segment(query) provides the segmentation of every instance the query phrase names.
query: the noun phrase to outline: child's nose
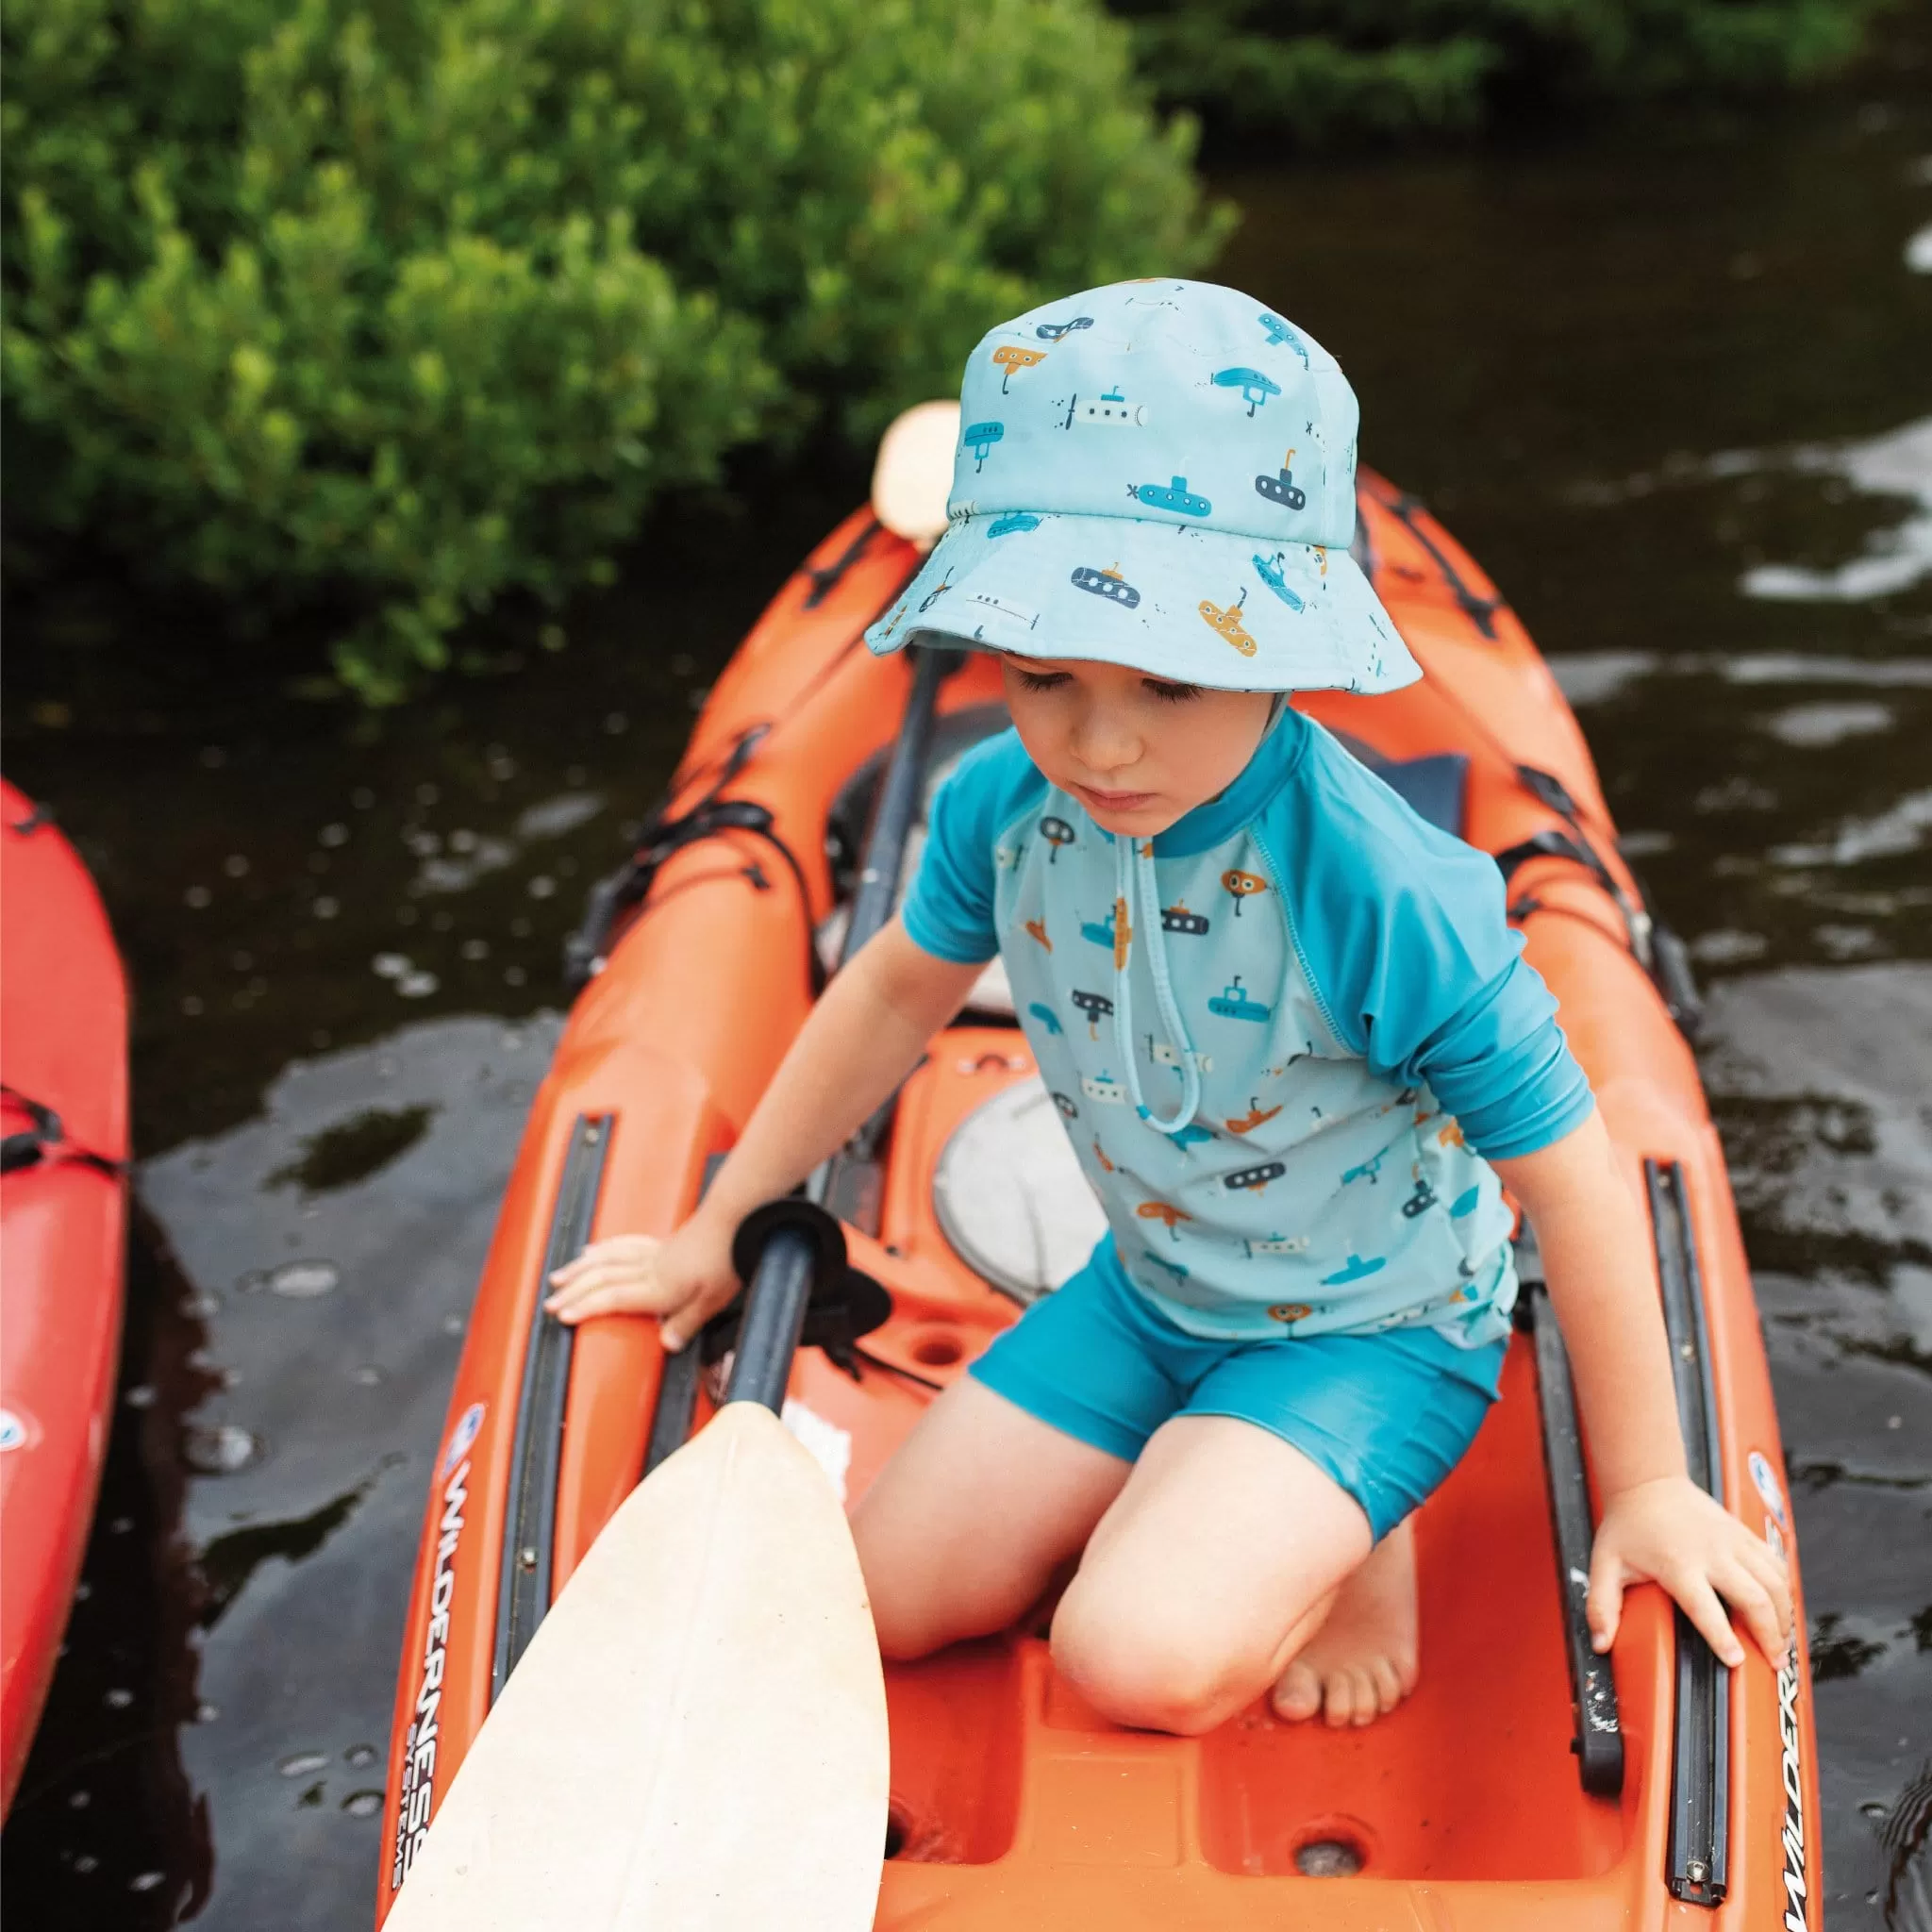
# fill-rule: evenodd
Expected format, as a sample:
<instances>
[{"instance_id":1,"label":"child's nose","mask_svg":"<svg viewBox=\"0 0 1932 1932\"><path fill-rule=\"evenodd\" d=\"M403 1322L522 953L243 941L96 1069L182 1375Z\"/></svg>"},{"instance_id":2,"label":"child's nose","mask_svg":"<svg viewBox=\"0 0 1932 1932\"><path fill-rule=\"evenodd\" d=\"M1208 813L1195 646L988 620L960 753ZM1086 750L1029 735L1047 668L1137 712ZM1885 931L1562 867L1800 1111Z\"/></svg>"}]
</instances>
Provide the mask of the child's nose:
<instances>
[{"instance_id":1,"label":"child's nose","mask_svg":"<svg viewBox=\"0 0 1932 1932\"><path fill-rule=\"evenodd\" d=\"M1074 733L1072 748L1076 758L1095 776L1105 776L1125 770L1140 760L1142 749L1137 733L1104 718L1091 718L1083 721Z\"/></svg>"}]
</instances>

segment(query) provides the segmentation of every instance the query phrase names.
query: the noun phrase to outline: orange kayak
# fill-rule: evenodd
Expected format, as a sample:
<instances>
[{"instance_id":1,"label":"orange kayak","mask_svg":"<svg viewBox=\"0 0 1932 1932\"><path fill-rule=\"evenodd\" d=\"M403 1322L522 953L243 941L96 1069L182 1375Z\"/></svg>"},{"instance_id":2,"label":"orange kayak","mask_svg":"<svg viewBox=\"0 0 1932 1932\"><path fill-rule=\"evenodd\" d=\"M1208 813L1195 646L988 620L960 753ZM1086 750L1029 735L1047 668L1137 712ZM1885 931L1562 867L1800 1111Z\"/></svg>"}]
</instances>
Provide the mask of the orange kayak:
<instances>
[{"instance_id":1,"label":"orange kayak","mask_svg":"<svg viewBox=\"0 0 1932 1932\"><path fill-rule=\"evenodd\" d=\"M1821 1924L1816 1753L1807 1660L1723 1672L1657 1590L1636 1590L1607 1665L1577 1638L1592 1506L1559 1337L1531 1285L1496 1405L1463 1463L1419 1514L1423 1682L1396 1713L1360 1731L1280 1724L1262 1706L1192 1740L1112 1727L1054 1674L1040 1619L917 1664L887 1666L893 1798L875 1925L888 1932L1010 1932L1014 1926L1403 1928L1403 1932L1633 1932L1668 1926L1804 1930ZM378 1922L503 1682L574 1567L637 1480L711 1415L722 1385L691 1350L666 1364L651 1320L606 1317L571 1333L540 1310L541 1277L594 1238L671 1230L688 1212L805 1018L835 944L881 765L911 708L914 671L867 653L858 635L916 568L918 553L861 511L835 529L774 600L711 691L682 768L633 865L598 889L575 955L584 986L531 1113L481 1282L433 1474L406 1635L390 1764ZM1426 675L1394 696L1298 699L1426 815L1499 857L1512 908L1649 1214L1692 1473L1797 1566L1773 1395L1724 1158L1685 1034L1696 1007L1681 955L1624 863L1589 750L1541 657L1482 572L1417 504L1365 475L1357 554ZM999 1162L1023 1174L1034 1064L995 983L984 981L966 1015L939 1038L833 1195L852 1263L886 1293L825 1311L792 1367L786 1421L854 1502L932 1399L1056 1273L1015 1240ZM993 661L971 653L939 688L933 766L1003 722ZM1538 1279L1527 1229L1520 1272Z\"/></svg>"}]
</instances>

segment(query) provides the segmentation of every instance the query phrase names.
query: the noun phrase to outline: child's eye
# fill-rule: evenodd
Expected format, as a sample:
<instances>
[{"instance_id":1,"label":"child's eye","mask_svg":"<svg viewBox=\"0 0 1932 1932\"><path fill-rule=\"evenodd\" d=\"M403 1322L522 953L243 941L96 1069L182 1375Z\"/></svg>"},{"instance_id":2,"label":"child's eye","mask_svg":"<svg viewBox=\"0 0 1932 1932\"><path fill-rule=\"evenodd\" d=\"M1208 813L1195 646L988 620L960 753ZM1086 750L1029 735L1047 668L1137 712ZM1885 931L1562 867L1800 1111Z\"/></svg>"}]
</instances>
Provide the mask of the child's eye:
<instances>
[{"instance_id":1,"label":"child's eye","mask_svg":"<svg viewBox=\"0 0 1932 1932\"><path fill-rule=\"evenodd\" d=\"M1190 684L1166 682L1150 677L1143 679L1144 686L1158 700L1169 703L1185 703L1200 696L1200 687Z\"/></svg>"},{"instance_id":2,"label":"child's eye","mask_svg":"<svg viewBox=\"0 0 1932 1932\"><path fill-rule=\"evenodd\" d=\"M1034 692L1045 692L1061 687L1069 681L1069 673L1037 674L1016 665L1011 667L1013 675L1023 690Z\"/></svg>"}]
</instances>

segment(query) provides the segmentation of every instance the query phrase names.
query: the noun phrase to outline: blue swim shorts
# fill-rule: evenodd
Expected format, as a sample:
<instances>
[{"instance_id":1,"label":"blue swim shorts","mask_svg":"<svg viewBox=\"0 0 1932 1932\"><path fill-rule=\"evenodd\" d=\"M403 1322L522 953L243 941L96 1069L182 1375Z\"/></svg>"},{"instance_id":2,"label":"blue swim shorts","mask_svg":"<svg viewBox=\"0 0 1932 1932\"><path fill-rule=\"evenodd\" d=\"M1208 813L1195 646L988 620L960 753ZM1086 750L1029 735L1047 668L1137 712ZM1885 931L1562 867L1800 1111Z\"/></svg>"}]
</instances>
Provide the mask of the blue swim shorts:
<instances>
[{"instance_id":1,"label":"blue swim shorts","mask_svg":"<svg viewBox=\"0 0 1932 1932\"><path fill-rule=\"evenodd\" d=\"M1177 1414L1234 1416L1266 1429L1303 1453L1358 1502L1377 1541L1438 1488L1467 1450L1497 1392L1506 1341L1470 1351L1429 1328L1248 1341L1199 1338L1178 1327L1130 1285L1105 1240L1083 1269L994 1340L970 1371L983 1384L1057 1429L1126 1460L1134 1460L1157 1427Z\"/></svg>"}]
</instances>

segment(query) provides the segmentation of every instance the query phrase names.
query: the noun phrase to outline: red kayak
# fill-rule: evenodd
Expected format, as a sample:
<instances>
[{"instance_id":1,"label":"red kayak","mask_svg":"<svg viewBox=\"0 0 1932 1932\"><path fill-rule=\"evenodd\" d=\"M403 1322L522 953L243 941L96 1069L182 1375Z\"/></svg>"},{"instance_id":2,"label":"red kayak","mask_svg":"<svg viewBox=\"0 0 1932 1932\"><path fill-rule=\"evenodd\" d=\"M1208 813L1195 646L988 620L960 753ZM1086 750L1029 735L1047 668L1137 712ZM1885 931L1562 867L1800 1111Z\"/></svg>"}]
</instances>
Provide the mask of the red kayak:
<instances>
[{"instance_id":1,"label":"red kayak","mask_svg":"<svg viewBox=\"0 0 1932 1932\"><path fill-rule=\"evenodd\" d=\"M128 1157L128 996L124 970L101 900L78 857L42 809L0 779L0 1816L10 1805L44 1699L82 1561L108 1438L122 1315Z\"/></svg>"}]
</instances>

